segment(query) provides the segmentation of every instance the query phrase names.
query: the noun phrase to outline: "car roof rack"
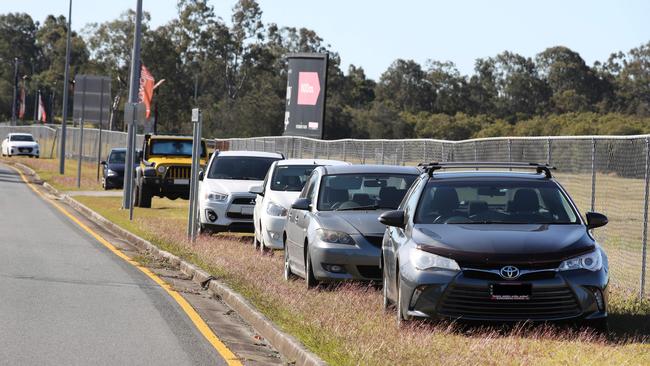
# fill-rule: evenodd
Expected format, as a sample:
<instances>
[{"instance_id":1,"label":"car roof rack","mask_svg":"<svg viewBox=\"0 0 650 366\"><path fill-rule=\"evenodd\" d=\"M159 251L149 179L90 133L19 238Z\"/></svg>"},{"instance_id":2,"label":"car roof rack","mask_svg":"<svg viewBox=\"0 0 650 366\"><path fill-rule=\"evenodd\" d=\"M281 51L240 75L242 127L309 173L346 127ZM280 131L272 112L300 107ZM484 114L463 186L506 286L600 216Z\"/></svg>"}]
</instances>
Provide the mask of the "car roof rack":
<instances>
[{"instance_id":1,"label":"car roof rack","mask_svg":"<svg viewBox=\"0 0 650 366\"><path fill-rule=\"evenodd\" d=\"M551 170L556 170L555 167L547 164L543 164L527 162L477 162L466 161L462 162L439 162L421 163L417 165L431 177L436 170L455 168L500 168L533 169L539 174L544 173L546 178L552 178Z\"/></svg>"}]
</instances>

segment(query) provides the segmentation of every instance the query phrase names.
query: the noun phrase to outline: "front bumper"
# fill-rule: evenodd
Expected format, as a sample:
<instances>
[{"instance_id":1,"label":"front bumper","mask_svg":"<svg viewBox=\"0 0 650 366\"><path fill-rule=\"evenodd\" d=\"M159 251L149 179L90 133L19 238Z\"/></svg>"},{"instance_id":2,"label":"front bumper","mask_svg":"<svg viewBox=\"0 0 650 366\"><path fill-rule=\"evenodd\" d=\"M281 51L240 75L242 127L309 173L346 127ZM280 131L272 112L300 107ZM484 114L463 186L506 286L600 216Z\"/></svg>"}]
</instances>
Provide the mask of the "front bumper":
<instances>
[{"instance_id":1,"label":"front bumper","mask_svg":"<svg viewBox=\"0 0 650 366\"><path fill-rule=\"evenodd\" d=\"M190 187L188 179L179 180L177 179L166 179L158 176L152 177L143 177L143 183L152 190L154 195L165 197L166 196L171 196L180 197L184 199L189 199L189 193Z\"/></svg>"},{"instance_id":2,"label":"front bumper","mask_svg":"<svg viewBox=\"0 0 650 366\"><path fill-rule=\"evenodd\" d=\"M536 279L531 280L509 281L497 278L477 278L476 273L472 271L431 271L405 270L401 268L400 280L405 301L401 305L407 314L418 317L447 318L471 321L497 321L497 322L587 320L607 317L607 293L608 277L605 270L594 272L583 270L560 272L548 272ZM490 283L524 283L532 285L532 292L529 300L492 300L490 293ZM601 300L596 299L599 291Z\"/></svg>"},{"instance_id":3,"label":"front bumper","mask_svg":"<svg viewBox=\"0 0 650 366\"><path fill-rule=\"evenodd\" d=\"M318 239L309 244L309 250L312 262L314 275L317 280L324 281L347 280L347 279L360 280L380 280L382 277L382 272L379 265L381 253L380 243L373 244L363 236L359 235L351 235L355 242L355 245L341 244L336 244L324 242ZM334 266L342 267L341 271L333 271Z\"/></svg>"},{"instance_id":4,"label":"front bumper","mask_svg":"<svg viewBox=\"0 0 650 366\"><path fill-rule=\"evenodd\" d=\"M200 221L203 225L216 231L253 232L254 232L253 217L254 204L250 204L255 197L250 195L237 195L231 194L226 201L221 202L217 201L211 201L201 197L199 201L200 215ZM216 220L210 220L210 212L216 216Z\"/></svg>"},{"instance_id":5,"label":"front bumper","mask_svg":"<svg viewBox=\"0 0 650 366\"><path fill-rule=\"evenodd\" d=\"M265 246L272 249L283 249L284 245L282 235L286 221L287 217L285 216L272 216L267 214L263 214L261 220L261 230Z\"/></svg>"},{"instance_id":6,"label":"front bumper","mask_svg":"<svg viewBox=\"0 0 650 366\"><path fill-rule=\"evenodd\" d=\"M113 175L111 176L106 176L105 178L105 182L106 186L111 187L120 188L123 186L124 180L124 176L120 175Z\"/></svg>"},{"instance_id":7,"label":"front bumper","mask_svg":"<svg viewBox=\"0 0 650 366\"><path fill-rule=\"evenodd\" d=\"M8 155L13 156L28 156L39 157L40 153L38 148L25 148L15 147L12 147L8 148Z\"/></svg>"}]
</instances>

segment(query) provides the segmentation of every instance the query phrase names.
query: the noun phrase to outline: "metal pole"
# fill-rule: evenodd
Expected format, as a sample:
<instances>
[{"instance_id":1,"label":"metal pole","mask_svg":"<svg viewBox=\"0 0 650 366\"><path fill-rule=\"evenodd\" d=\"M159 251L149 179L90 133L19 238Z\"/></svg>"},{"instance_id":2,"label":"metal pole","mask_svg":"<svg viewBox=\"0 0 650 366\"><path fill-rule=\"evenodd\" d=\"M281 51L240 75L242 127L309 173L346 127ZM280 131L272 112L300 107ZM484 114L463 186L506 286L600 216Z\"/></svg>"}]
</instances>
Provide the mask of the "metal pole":
<instances>
[{"instance_id":1,"label":"metal pole","mask_svg":"<svg viewBox=\"0 0 650 366\"><path fill-rule=\"evenodd\" d=\"M591 168L591 203L590 210L593 211L595 210L595 200L596 178L596 156L595 158L596 152L596 140L592 138L592 145Z\"/></svg>"},{"instance_id":2,"label":"metal pole","mask_svg":"<svg viewBox=\"0 0 650 366\"><path fill-rule=\"evenodd\" d=\"M445 154L445 144L443 141L441 144L441 161L445 162L447 160ZM426 160L425 161L426 163Z\"/></svg>"},{"instance_id":3,"label":"metal pole","mask_svg":"<svg viewBox=\"0 0 650 366\"><path fill-rule=\"evenodd\" d=\"M382 139L381 144L381 163L383 166L384 162L384 153L385 151L384 146L384 142Z\"/></svg>"},{"instance_id":4,"label":"metal pole","mask_svg":"<svg viewBox=\"0 0 650 366\"><path fill-rule=\"evenodd\" d=\"M315 141L313 141L313 159L316 159L317 157L317 142Z\"/></svg>"},{"instance_id":5,"label":"metal pole","mask_svg":"<svg viewBox=\"0 0 650 366\"><path fill-rule=\"evenodd\" d=\"M142 9L142 0L137 0L133 47L132 49L129 96L128 103L138 103L138 93L140 69L140 53L141 31ZM133 169L125 168L123 199L122 207L126 209L130 209L132 205ZM127 149L126 160L127 164L131 164L134 160L135 146L135 136L137 126L135 122L136 118L134 116L128 126L128 133L127 138L128 144ZM132 215L131 210L129 215Z\"/></svg>"},{"instance_id":6,"label":"metal pole","mask_svg":"<svg viewBox=\"0 0 650 366\"><path fill-rule=\"evenodd\" d=\"M82 83L82 104L80 122L79 120L80 126L79 151L78 161L77 178L77 188L80 188L81 174L82 161L83 153L83 134L84 130L85 110L85 97L86 81L86 77L85 76L80 80Z\"/></svg>"},{"instance_id":7,"label":"metal pole","mask_svg":"<svg viewBox=\"0 0 650 366\"><path fill-rule=\"evenodd\" d=\"M551 165L552 155L552 141L551 139L547 139L547 164Z\"/></svg>"},{"instance_id":8,"label":"metal pole","mask_svg":"<svg viewBox=\"0 0 650 366\"><path fill-rule=\"evenodd\" d=\"M36 124L37 124L39 116L38 115L39 104L40 96L40 89L37 89L35 92L34 112L34 118L33 123Z\"/></svg>"},{"instance_id":9,"label":"metal pole","mask_svg":"<svg viewBox=\"0 0 650 366\"><path fill-rule=\"evenodd\" d=\"M361 141L362 154L361 159L361 163L364 164L365 164L365 148L366 144L365 141ZM344 145L345 147L345 143L344 141Z\"/></svg>"},{"instance_id":10,"label":"metal pole","mask_svg":"<svg viewBox=\"0 0 650 366\"><path fill-rule=\"evenodd\" d=\"M193 243L196 239L197 220L198 222L197 210L198 178L200 166L201 146L201 131L202 119L201 110L195 107L192 111L193 133L192 158L190 188L190 200L188 216L188 237Z\"/></svg>"},{"instance_id":11,"label":"metal pole","mask_svg":"<svg viewBox=\"0 0 650 366\"><path fill-rule=\"evenodd\" d=\"M346 156L346 145L347 141L345 139L343 142L343 161L346 161L347 157Z\"/></svg>"},{"instance_id":12,"label":"metal pole","mask_svg":"<svg viewBox=\"0 0 650 366\"><path fill-rule=\"evenodd\" d=\"M17 123L16 119L17 117L16 109L17 99L16 101L17 96L18 72L18 64L19 60L16 56L16 58L14 58L14 76L13 83L12 114L12 124L14 127Z\"/></svg>"},{"instance_id":13,"label":"metal pole","mask_svg":"<svg viewBox=\"0 0 650 366\"><path fill-rule=\"evenodd\" d=\"M646 136L645 143L646 156L645 163L645 175L644 198L643 230L642 237L642 259L640 283L640 287L639 298L643 298L645 294L646 261L647 253L648 213L649 184L650 180L650 139Z\"/></svg>"},{"instance_id":14,"label":"metal pole","mask_svg":"<svg viewBox=\"0 0 650 366\"><path fill-rule=\"evenodd\" d=\"M423 150L422 161L423 163L427 161L427 142L425 139L423 142Z\"/></svg>"},{"instance_id":15,"label":"metal pole","mask_svg":"<svg viewBox=\"0 0 650 366\"><path fill-rule=\"evenodd\" d=\"M132 152L131 156L133 160L135 159L135 153L136 133L135 128L137 128L137 115L139 115L139 107L144 107L138 103L134 104L134 105L131 123L134 127L134 131L131 135L131 139L128 145L132 147ZM133 205L135 194L134 190L132 188L135 181L134 172L134 168L126 169L127 166L125 166L125 171L129 171L132 178L130 181L130 185L131 189L129 197L129 220L132 221L134 209Z\"/></svg>"},{"instance_id":16,"label":"metal pole","mask_svg":"<svg viewBox=\"0 0 650 366\"><path fill-rule=\"evenodd\" d=\"M69 76L70 53L71 45L71 20L72 0L69 0L69 10L67 30L66 51L66 55L64 73L63 90L62 118L60 150L59 165L59 174L63 175L65 170L65 161L66 139L66 125L68 113Z\"/></svg>"},{"instance_id":17,"label":"metal pole","mask_svg":"<svg viewBox=\"0 0 650 366\"><path fill-rule=\"evenodd\" d=\"M105 81L103 77L101 80L100 109L99 122L99 134L98 143L97 166L97 181L99 181L100 171L100 166L102 147L102 132L103 114L103 110L104 88L104 83Z\"/></svg>"},{"instance_id":18,"label":"metal pole","mask_svg":"<svg viewBox=\"0 0 650 366\"><path fill-rule=\"evenodd\" d=\"M510 139L507 140L508 158L508 162L512 162L512 140Z\"/></svg>"}]
</instances>

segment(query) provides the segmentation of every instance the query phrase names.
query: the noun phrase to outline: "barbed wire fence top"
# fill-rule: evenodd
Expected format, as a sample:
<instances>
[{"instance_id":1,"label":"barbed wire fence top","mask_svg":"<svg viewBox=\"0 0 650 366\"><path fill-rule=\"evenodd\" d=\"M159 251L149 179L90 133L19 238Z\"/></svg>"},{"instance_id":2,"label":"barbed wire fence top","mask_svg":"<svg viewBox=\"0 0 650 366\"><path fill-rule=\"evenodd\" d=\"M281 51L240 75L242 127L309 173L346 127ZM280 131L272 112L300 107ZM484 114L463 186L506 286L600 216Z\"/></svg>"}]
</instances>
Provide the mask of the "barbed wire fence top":
<instances>
[{"instance_id":1,"label":"barbed wire fence top","mask_svg":"<svg viewBox=\"0 0 650 366\"><path fill-rule=\"evenodd\" d=\"M440 161L459 161L530 162L547 163L557 167L555 177L567 190L582 212L600 211L609 217L609 225L594 231L595 235L608 254L612 286L643 296L648 296L646 281L648 210L648 192L650 176L650 135L633 136L575 136L487 138L458 141L450 141L431 139L377 140L344 139L340 140L320 140L298 137L266 137L213 139L216 150L243 150L281 152L288 158L315 158L340 160L360 164L416 165L423 162ZM40 125L27 126L0 126L0 138L11 132L29 132L41 143L41 157L56 159L60 134L58 128ZM94 161L98 159L99 130L86 128L84 134L83 160ZM108 153L110 149L126 146L126 133L103 130L102 135L102 152ZM66 158L79 157L78 144L78 128L68 128ZM138 134L138 147L144 137Z\"/></svg>"}]
</instances>

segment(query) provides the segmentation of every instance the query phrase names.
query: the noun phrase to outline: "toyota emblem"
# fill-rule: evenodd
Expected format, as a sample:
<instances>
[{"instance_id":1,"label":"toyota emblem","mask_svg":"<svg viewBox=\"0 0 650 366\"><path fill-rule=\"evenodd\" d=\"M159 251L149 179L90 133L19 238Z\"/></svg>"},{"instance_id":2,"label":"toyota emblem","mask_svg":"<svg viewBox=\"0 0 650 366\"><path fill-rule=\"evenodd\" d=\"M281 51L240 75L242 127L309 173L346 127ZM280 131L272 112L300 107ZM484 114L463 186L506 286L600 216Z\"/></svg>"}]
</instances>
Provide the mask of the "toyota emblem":
<instances>
[{"instance_id":1,"label":"toyota emblem","mask_svg":"<svg viewBox=\"0 0 650 366\"><path fill-rule=\"evenodd\" d=\"M503 266L500 271L500 275L505 279L515 279L519 277L520 273L519 269L517 267L513 266Z\"/></svg>"}]
</instances>

